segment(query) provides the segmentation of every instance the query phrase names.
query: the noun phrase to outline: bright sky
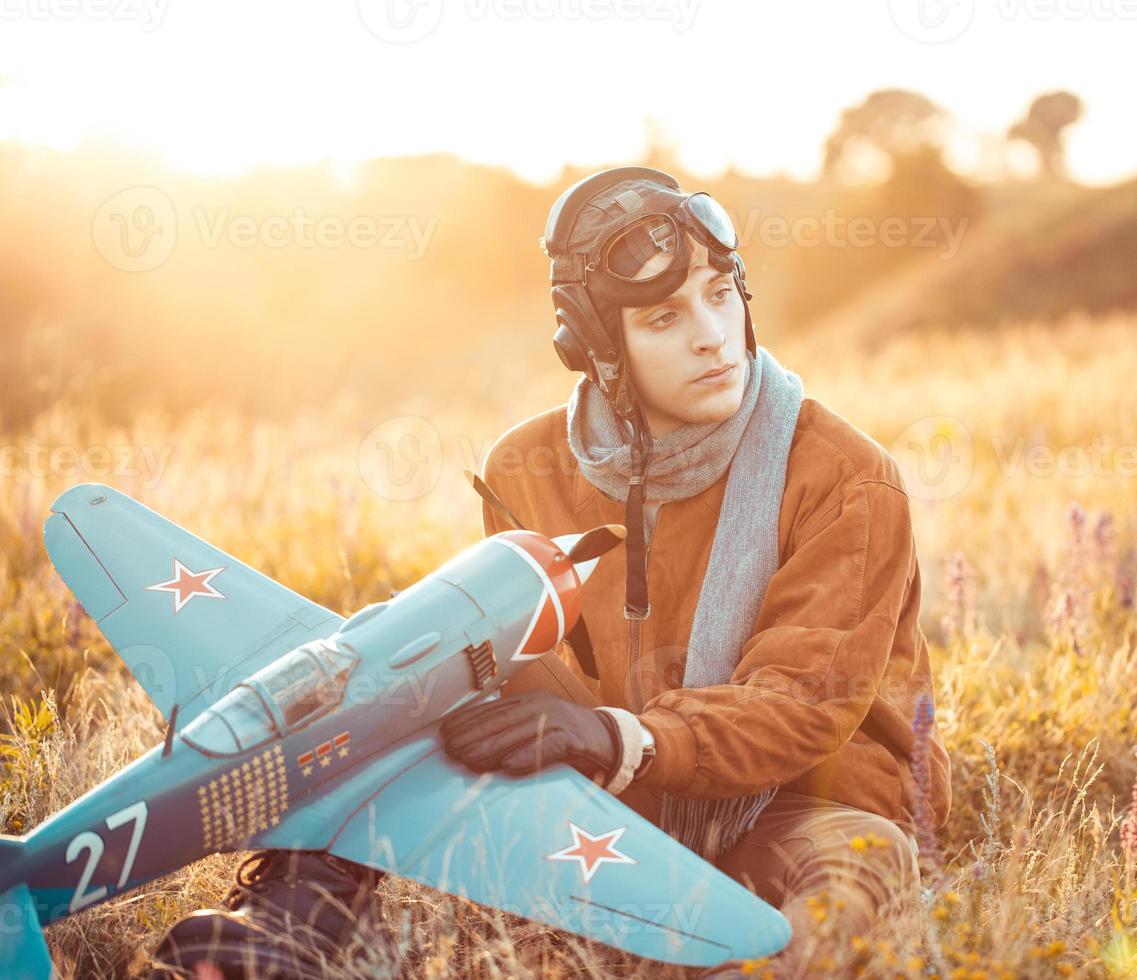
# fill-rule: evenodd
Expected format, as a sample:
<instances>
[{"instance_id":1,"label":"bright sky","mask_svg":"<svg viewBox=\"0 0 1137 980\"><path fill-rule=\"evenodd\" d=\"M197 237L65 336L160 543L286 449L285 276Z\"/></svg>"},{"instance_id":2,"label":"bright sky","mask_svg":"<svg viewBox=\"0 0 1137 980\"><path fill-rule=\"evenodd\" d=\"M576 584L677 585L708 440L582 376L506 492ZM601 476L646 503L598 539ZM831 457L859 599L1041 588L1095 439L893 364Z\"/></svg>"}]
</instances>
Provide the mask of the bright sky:
<instances>
[{"instance_id":1,"label":"bright sky","mask_svg":"<svg viewBox=\"0 0 1137 980\"><path fill-rule=\"evenodd\" d=\"M0 135L63 148L89 137L161 152L176 166L204 174L235 174L263 162L352 161L375 156L449 150L476 161L504 164L532 180L551 179L564 163L602 165L630 160L643 149L645 115L655 116L679 146L683 163L700 176L711 176L731 163L749 174L813 177L819 168L822 142L843 109L881 87L914 88L952 111L966 133L1003 133L1038 93L1064 87L1083 97L1087 114L1068 134L1068 159L1075 179L1104 184L1137 173L1137 132L1132 101L1137 30L1137 0L846 0L749 3L720 0L445 0L343 0L331 3L272 0L0 0ZM973 165L980 142L969 138L955 145L953 162Z\"/></svg>"}]
</instances>

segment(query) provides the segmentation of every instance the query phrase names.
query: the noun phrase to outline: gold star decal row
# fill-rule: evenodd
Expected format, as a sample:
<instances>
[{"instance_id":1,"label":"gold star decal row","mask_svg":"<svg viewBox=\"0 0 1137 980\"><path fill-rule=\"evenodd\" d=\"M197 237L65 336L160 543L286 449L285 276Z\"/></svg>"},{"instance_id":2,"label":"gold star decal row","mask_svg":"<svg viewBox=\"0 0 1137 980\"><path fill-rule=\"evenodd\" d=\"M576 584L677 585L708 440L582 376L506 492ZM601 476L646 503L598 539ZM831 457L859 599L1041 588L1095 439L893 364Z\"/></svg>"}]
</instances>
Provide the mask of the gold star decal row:
<instances>
[{"instance_id":1,"label":"gold star decal row","mask_svg":"<svg viewBox=\"0 0 1137 980\"><path fill-rule=\"evenodd\" d=\"M304 752L297 756L296 761L304 777L311 776L315 770L316 763L323 768L329 767L333 757L345 758L349 755L350 731L345 731L338 734L333 738L321 743L312 750Z\"/></svg>"},{"instance_id":2,"label":"gold star decal row","mask_svg":"<svg viewBox=\"0 0 1137 980\"><path fill-rule=\"evenodd\" d=\"M204 846L208 850L223 850L237 846L259 831L265 831L278 825L289 805L287 776L284 756L279 746L275 746L228 770L197 789L198 801Z\"/></svg>"}]
</instances>

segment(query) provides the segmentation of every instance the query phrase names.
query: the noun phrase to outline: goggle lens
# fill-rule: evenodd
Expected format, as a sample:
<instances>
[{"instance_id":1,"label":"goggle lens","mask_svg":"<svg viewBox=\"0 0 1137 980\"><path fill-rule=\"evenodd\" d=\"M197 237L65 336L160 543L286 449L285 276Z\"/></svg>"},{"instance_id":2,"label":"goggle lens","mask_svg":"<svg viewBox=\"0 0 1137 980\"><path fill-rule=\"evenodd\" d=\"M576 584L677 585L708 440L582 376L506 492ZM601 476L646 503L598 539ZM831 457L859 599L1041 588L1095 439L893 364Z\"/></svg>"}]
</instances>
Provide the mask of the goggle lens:
<instances>
[{"instance_id":1,"label":"goggle lens","mask_svg":"<svg viewBox=\"0 0 1137 980\"><path fill-rule=\"evenodd\" d=\"M627 281L654 279L671 267L678 253L678 242L679 229L672 218L665 214L653 214L631 223L613 236L605 246L602 258L603 266L609 274L616 278Z\"/></svg>"},{"instance_id":2,"label":"goggle lens","mask_svg":"<svg viewBox=\"0 0 1137 980\"><path fill-rule=\"evenodd\" d=\"M670 213L656 212L632 221L614 234L601 248L600 265L607 274L617 280L627 282L646 282L660 277L672 267L681 250L680 237L684 232L680 222L706 244L727 253L738 248L737 234L728 212L707 192L698 192L683 200L674 217Z\"/></svg>"},{"instance_id":3,"label":"goggle lens","mask_svg":"<svg viewBox=\"0 0 1137 980\"><path fill-rule=\"evenodd\" d=\"M690 196L684 203L686 207L706 232L725 250L736 250L739 244L736 231L728 213L715 199L705 192L699 192Z\"/></svg>"}]
</instances>

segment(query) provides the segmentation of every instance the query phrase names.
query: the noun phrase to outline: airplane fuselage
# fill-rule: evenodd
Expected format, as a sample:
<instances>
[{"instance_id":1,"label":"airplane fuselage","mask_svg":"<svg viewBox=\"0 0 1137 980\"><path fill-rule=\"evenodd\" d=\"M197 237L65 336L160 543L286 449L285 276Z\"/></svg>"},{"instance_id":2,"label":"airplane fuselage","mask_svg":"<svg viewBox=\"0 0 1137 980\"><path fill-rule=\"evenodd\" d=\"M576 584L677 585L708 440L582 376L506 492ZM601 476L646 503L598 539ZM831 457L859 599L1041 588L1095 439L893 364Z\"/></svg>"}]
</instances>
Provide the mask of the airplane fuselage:
<instances>
[{"instance_id":1,"label":"airplane fuselage","mask_svg":"<svg viewBox=\"0 0 1137 980\"><path fill-rule=\"evenodd\" d=\"M5 868L0 876L28 883L41 925L71 915L207 855L258 846L308 803L367 765L367 779L383 783L385 755L392 745L433 723L450 709L492 693L506 678L557 642L572 624L558 604L557 587L516 544L498 535L476 544L390 601L363 608L330 637L302 645L249 677L157 747L26 835L18 868Z\"/></svg>"}]
</instances>

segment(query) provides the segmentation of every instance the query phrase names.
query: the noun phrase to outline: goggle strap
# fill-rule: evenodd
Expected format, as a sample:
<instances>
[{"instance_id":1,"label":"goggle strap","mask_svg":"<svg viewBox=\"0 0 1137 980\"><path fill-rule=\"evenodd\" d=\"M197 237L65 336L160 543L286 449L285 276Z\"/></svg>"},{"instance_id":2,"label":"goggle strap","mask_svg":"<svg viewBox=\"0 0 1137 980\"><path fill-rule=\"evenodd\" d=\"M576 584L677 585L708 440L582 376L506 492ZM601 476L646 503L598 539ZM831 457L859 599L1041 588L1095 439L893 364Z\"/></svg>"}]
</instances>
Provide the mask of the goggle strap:
<instances>
[{"instance_id":1,"label":"goggle strap","mask_svg":"<svg viewBox=\"0 0 1137 980\"><path fill-rule=\"evenodd\" d=\"M580 253L572 253L567 255L557 255L551 258L550 265L550 282L554 283L567 282L586 282L587 255Z\"/></svg>"},{"instance_id":2,"label":"goggle strap","mask_svg":"<svg viewBox=\"0 0 1137 980\"><path fill-rule=\"evenodd\" d=\"M626 213L630 213L639 209L644 199L635 190L629 189L613 196L612 201L617 205ZM608 207L604 210L611 210Z\"/></svg>"}]
</instances>

